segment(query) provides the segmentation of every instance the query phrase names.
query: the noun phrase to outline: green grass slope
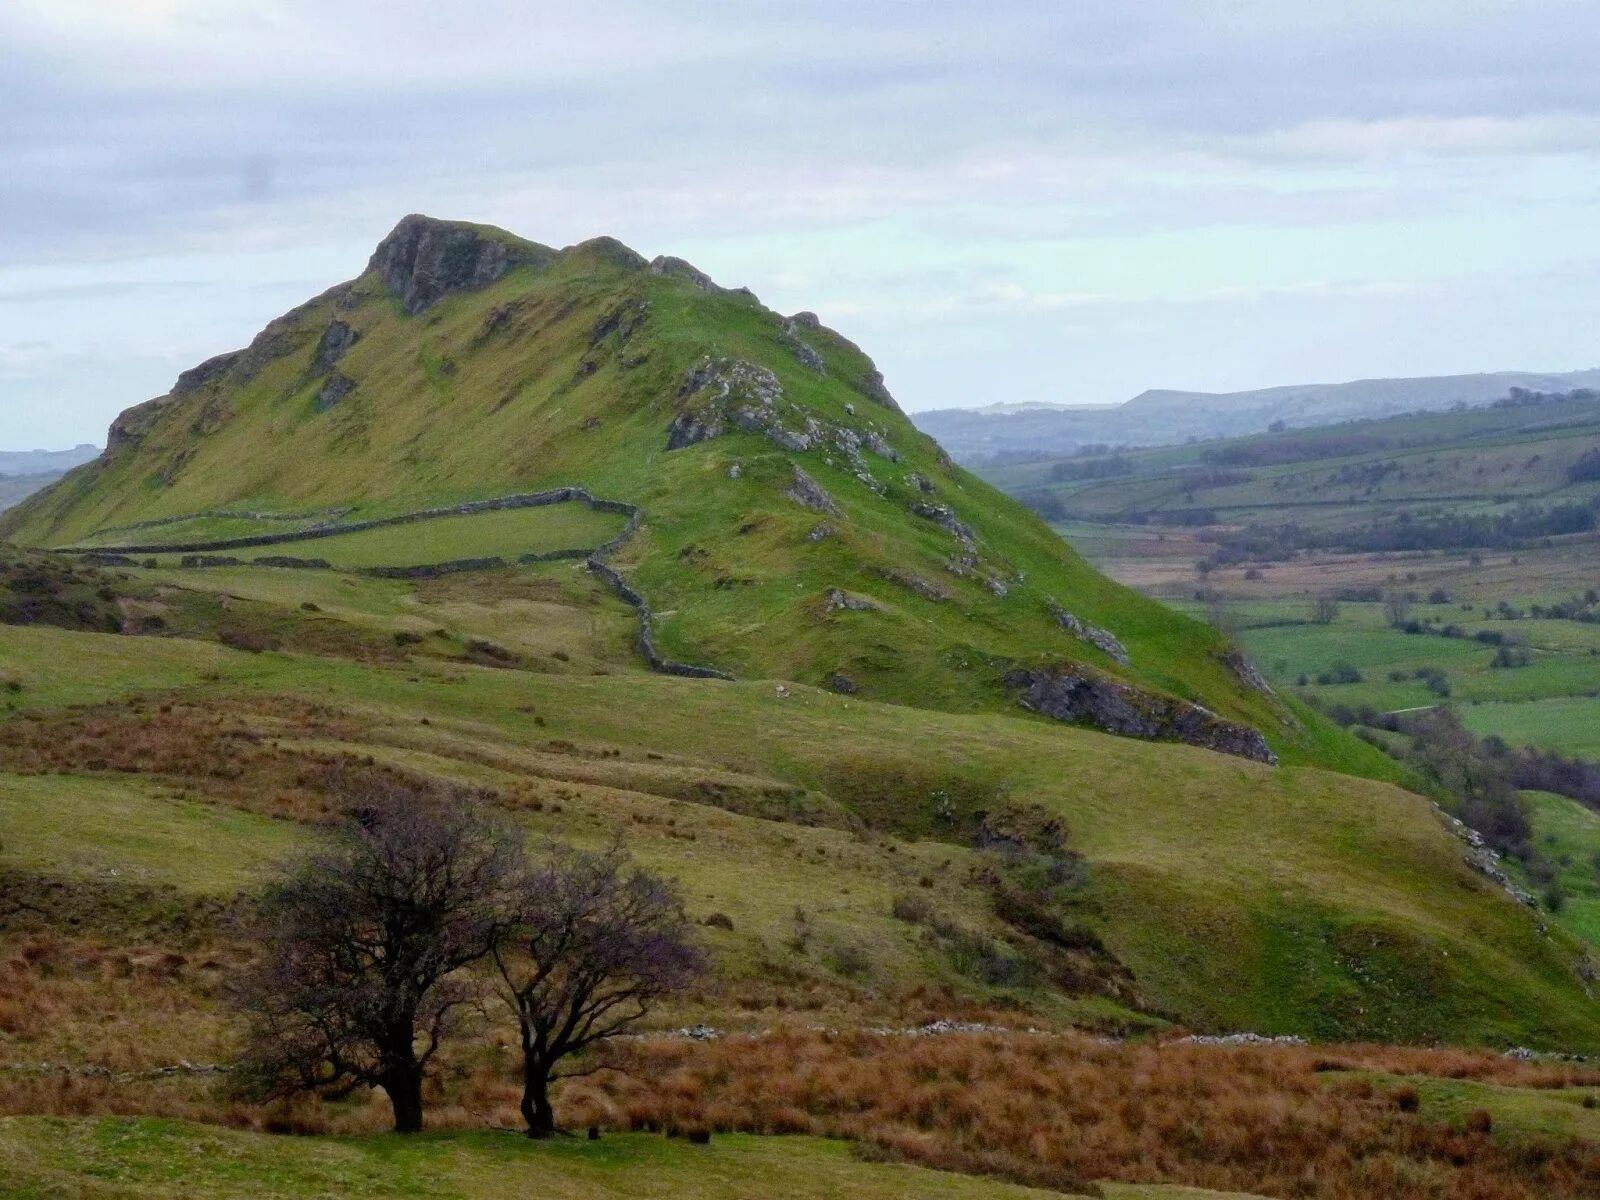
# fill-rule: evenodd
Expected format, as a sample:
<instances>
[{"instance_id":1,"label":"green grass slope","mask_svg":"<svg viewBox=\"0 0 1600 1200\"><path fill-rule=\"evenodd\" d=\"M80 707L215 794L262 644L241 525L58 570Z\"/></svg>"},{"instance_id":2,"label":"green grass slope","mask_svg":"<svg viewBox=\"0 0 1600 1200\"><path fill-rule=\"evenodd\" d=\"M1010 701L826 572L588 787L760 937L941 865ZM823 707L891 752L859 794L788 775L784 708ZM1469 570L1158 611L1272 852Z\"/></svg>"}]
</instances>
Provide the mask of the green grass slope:
<instances>
[{"instance_id":1,"label":"green grass slope","mask_svg":"<svg viewBox=\"0 0 1600 1200\"><path fill-rule=\"evenodd\" d=\"M531 1142L514 1134L427 1134L416 1137L278 1138L175 1121L143 1119L70 1120L46 1118L0 1118L0 1197L157 1198L180 1192L197 1200L271 1200L277 1198L431 1197L441 1200L499 1200L536 1195L554 1200L622 1200L642 1196L669 1196L692 1200L731 1200L780 1195L798 1200L830 1200L843 1195L866 1200L1043 1200L1058 1193L901 1164L864 1162L843 1142L807 1137L718 1136L706 1147L646 1134L611 1135L597 1142L566 1140ZM1230 1200L1221 1193L1181 1187L1110 1184L1105 1195L1120 1200Z\"/></svg>"},{"instance_id":2,"label":"green grass slope","mask_svg":"<svg viewBox=\"0 0 1600 1200\"><path fill-rule=\"evenodd\" d=\"M806 315L788 319L670 259L650 263L606 238L554 252L497 230L408 218L379 249L368 271L273 322L247 350L188 371L171 394L124 414L113 428L106 455L0 519L0 536L26 545L115 544L184 527L138 527L185 516L233 533L285 526L252 518L340 511L350 520L569 484L642 507L645 522L615 563L654 604L662 653L740 675L823 683L838 675L872 698L957 710L1011 705L1002 677L1018 664L1078 662L1146 689L1178 696L1263 730L1292 756L1297 735L1271 700L1248 687L1226 667L1219 635L1100 576L1029 512L955 466L898 411L865 354ZM1052 602L1118 637L1128 651L1127 667L1057 624ZM810 507L794 497L797 467L827 494ZM843 611L827 604L835 588L864 605Z\"/></svg>"},{"instance_id":3,"label":"green grass slope","mask_svg":"<svg viewBox=\"0 0 1600 1200\"><path fill-rule=\"evenodd\" d=\"M1186 746L1154 744L996 714L941 713L763 682L721 683L661 677L615 661L601 674L496 668L431 657L371 663L303 653L245 653L192 641L11 627L0 641L0 672L24 730L38 723L48 741L80 745L64 774L36 775L0 727L7 802L0 865L67 878L124 879L208 890L263 869L292 842L292 828L233 808L282 787L241 759L187 778L127 776L132 764L99 759L142 734L161 704L178 703L245 723L233 746L269 745L284 754L341 752L516 794L530 832L599 845L621 831L641 860L683 881L696 919L725 912L734 928L711 937L720 975L729 980L819 979L881 995L932 981L991 1000L1007 995L1067 1019L1124 1018L1093 994L1068 1001L1048 983L981 978L921 923L894 916L896 896L917 896L938 918L994 939L1004 936L979 880L985 867L941 802L1030 806L1057 818L1086 869L1066 915L1091 929L1129 972L1146 1007L1201 1027L1409 1041L1460 1040L1582 1048L1600 1047L1600 1014L1577 974L1582 948L1466 868L1463 849L1426 802L1391 785L1306 767L1272 768ZM547 620L521 607L469 606L446 596L396 606L390 581L363 580L343 590L348 618L403 629L465 609L514 645L512 624ZM296 584L323 598L321 575L238 569L199 578L240 598ZM80 718L60 705L127 704L110 751L82 734ZM339 715L345 734L302 732L271 716L287 702ZM207 863L194 864L181 852L209 830ZM68 684L58 665L82 664Z\"/></svg>"}]
</instances>

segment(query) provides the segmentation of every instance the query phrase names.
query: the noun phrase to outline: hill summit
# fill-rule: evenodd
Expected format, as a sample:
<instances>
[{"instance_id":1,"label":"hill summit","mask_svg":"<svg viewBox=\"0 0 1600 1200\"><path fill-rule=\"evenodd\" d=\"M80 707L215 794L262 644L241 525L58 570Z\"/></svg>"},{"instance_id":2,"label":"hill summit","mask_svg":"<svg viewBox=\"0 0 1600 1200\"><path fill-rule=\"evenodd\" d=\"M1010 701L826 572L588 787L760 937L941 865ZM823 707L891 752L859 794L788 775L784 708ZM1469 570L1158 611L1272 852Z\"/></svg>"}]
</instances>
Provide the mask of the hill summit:
<instances>
[{"instance_id":1,"label":"hill summit","mask_svg":"<svg viewBox=\"0 0 1600 1200\"><path fill-rule=\"evenodd\" d=\"M207 521L344 525L567 489L630 514L626 533L591 565L640 607L647 657L717 675L795 680L873 698L948 710L1026 709L1123 734L1188 742L1264 760L1295 745L1302 727L1214 633L1100 576L1028 511L960 469L904 416L869 357L810 313L779 314L675 257L647 258L605 236L557 250L491 227L410 215L377 246L364 272L271 322L247 346L184 371L170 392L124 412L112 425L104 455L2 518L0 535L25 545L67 549L228 548L228 538L196 537Z\"/></svg>"}]
</instances>

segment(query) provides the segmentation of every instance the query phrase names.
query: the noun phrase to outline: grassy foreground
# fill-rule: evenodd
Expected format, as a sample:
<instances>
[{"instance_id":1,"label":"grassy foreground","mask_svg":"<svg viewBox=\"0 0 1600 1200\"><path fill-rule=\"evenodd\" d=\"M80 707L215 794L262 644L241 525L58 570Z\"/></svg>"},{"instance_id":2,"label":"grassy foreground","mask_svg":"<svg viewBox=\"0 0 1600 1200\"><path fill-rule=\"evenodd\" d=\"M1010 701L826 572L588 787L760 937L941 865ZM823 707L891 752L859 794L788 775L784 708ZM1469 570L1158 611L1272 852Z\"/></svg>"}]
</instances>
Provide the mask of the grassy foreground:
<instances>
[{"instance_id":1,"label":"grassy foreground","mask_svg":"<svg viewBox=\"0 0 1600 1200\"><path fill-rule=\"evenodd\" d=\"M746 1135L719 1135L706 1147L646 1134L609 1135L596 1143L574 1139L535 1144L509 1133L332 1138L278 1137L156 1119L4 1118L0 1120L0 1197L154 1200L180 1193L195 1200L354 1200L358 1197L428 1197L443 1200L508 1200L534 1195L551 1200L617 1200L666 1195L683 1200L743 1200L780 1195L798 1200L1040 1200L1055 1193L902 1164L862 1162L844 1142L805 1137L768 1138ZM1227 1200L1223 1193L1150 1185L1110 1185L1104 1194L1114 1200Z\"/></svg>"}]
</instances>

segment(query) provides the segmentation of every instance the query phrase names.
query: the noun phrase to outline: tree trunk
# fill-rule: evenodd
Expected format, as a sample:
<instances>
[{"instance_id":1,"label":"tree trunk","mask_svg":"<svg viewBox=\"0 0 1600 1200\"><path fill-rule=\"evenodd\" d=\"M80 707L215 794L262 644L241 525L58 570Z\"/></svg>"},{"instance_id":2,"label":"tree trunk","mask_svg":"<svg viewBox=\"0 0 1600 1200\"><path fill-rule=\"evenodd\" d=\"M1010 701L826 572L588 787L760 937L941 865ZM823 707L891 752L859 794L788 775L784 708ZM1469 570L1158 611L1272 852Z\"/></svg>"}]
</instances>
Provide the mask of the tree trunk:
<instances>
[{"instance_id":1,"label":"tree trunk","mask_svg":"<svg viewBox=\"0 0 1600 1200\"><path fill-rule=\"evenodd\" d=\"M391 1071L384 1087L392 1105L395 1133L419 1133L423 1127L422 1072L413 1066L410 1070L398 1069Z\"/></svg>"},{"instance_id":2,"label":"tree trunk","mask_svg":"<svg viewBox=\"0 0 1600 1200\"><path fill-rule=\"evenodd\" d=\"M547 1066L531 1056L525 1056L524 1069L524 1092L520 1107L521 1114L526 1124L528 1137L538 1139L551 1137L556 1131L553 1110L549 1097L549 1074Z\"/></svg>"}]
</instances>

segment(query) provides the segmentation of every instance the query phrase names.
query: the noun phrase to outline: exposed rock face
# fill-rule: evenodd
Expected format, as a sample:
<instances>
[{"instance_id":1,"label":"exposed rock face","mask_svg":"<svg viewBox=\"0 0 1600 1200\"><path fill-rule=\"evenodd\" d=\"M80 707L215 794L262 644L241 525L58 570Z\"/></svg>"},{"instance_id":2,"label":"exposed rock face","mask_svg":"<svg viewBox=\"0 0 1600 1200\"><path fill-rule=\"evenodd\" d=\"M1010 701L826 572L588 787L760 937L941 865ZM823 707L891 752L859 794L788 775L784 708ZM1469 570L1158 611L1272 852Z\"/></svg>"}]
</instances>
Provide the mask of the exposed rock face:
<instances>
[{"instance_id":1,"label":"exposed rock face","mask_svg":"<svg viewBox=\"0 0 1600 1200\"><path fill-rule=\"evenodd\" d=\"M1276 699L1276 694L1270 685L1249 660L1238 649L1231 649L1224 654L1223 659L1224 664L1242 683L1265 696Z\"/></svg>"},{"instance_id":2,"label":"exposed rock face","mask_svg":"<svg viewBox=\"0 0 1600 1200\"><path fill-rule=\"evenodd\" d=\"M171 394L177 396L191 394L223 375L242 357L245 351L236 351L215 356L190 369L183 371L178 377Z\"/></svg>"},{"instance_id":3,"label":"exposed rock face","mask_svg":"<svg viewBox=\"0 0 1600 1200\"><path fill-rule=\"evenodd\" d=\"M640 328L648 316L649 306L645 299L633 298L618 304L602 315L590 332L588 345L592 349L614 334L618 343L624 343Z\"/></svg>"},{"instance_id":4,"label":"exposed rock face","mask_svg":"<svg viewBox=\"0 0 1600 1200\"><path fill-rule=\"evenodd\" d=\"M1175 698L1153 694L1095 674L1075 664L1060 667L1018 669L1005 676L1006 685L1019 691L1019 703L1025 708L1062 721L1089 725L1110 733L1156 740L1177 741L1274 765L1278 760L1261 734L1253 728L1226 720L1200 706Z\"/></svg>"},{"instance_id":5,"label":"exposed rock face","mask_svg":"<svg viewBox=\"0 0 1600 1200\"><path fill-rule=\"evenodd\" d=\"M1088 624L1050 598L1047 603L1058 624L1074 636L1097 647L1121 665L1129 665L1130 659L1124 646L1116 636L1105 629Z\"/></svg>"},{"instance_id":6,"label":"exposed rock face","mask_svg":"<svg viewBox=\"0 0 1600 1200\"><path fill-rule=\"evenodd\" d=\"M828 522L822 522L812 528L806 535L806 540L813 543L820 542L837 535L837 528Z\"/></svg>"},{"instance_id":7,"label":"exposed rock face","mask_svg":"<svg viewBox=\"0 0 1600 1200\"><path fill-rule=\"evenodd\" d=\"M314 411L319 413L327 411L335 406L356 387L354 380L335 370L328 378L313 405Z\"/></svg>"},{"instance_id":8,"label":"exposed rock face","mask_svg":"<svg viewBox=\"0 0 1600 1200\"><path fill-rule=\"evenodd\" d=\"M331 321L318 344L315 354L316 370L330 370L359 339L359 333L342 320L336 319Z\"/></svg>"},{"instance_id":9,"label":"exposed rock face","mask_svg":"<svg viewBox=\"0 0 1600 1200\"><path fill-rule=\"evenodd\" d=\"M948 506L915 500L909 507L914 514L932 522L949 532L965 545L970 546L975 542L975 535L971 527L960 521Z\"/></svg>"},{"instance_id":10,"label":"exposed rock face","mask_svg":"<svg viewBox=\"0 0 1600 1200\"><path fill-rule=\"evenodd\" d=\"M683 259L673 256L661 255L650 261L649 268L652 274L685 279L701 291L712 292L720 290L710 277Z\"/></svg>"},{"instance_id":11,"label":"exposed rock face","mask_svg":"<svg viewBox=\"0 0 1600 1200\"><path fill-rule=\"evenodd\" d=\"M115 418L108 430L106 451L108 455L127 446L137 444L159 419L163 410L177 399L176 392L169 396L158 397L128 409Z\"/></svg>"},{"instance_id":12,"label":"exposed rock face","mask_svg":"<svg viewBox=\"0 0 1600 1200\"><path fill-rule=\"evenodd\" d=\"M825 489L814 479L799 467L794 466L794 482L784 495L808 508L834 516L841 515L840 510Z\"/></svg>"},{"instance_id":13,"label":"exposed rock face","mask_svg":"<svg viewBox=\"0 0 1600 1200\"><path fill-rule=\"evenodd\" d=\"M904 568L891 568L882 572L884 578L927 599L939 602L949 600L951 593L937 582L928 580Z\"/></svg>"},{"instance_id":14,"label":"exposed rock face","mask_svg":"<svg viewBox=\"0 0 1600 1200\"><path fill-rule=\"evenodd\" d=\"M795 318L786 322L782 339L798 361L810 369L823 374L826 370L825 363L820 354L800 336L801 326Z\"/></svg>"},{"instance_id":15,"label":"exposed rock face","mask_svg":"<svg viewBox=\"0 0 1600 1200\"><path fill-rule=\"evenodd\" d=\"M451 224L416 214L405 217L377 247L367 268L378 273L390 291L398 297L407 313L419 314L449 292L481 288L495 281L521 260L509 244L469 227Z\"/></svg>"},{"instance_id":16,"label":"exposed rock face","mask_svg":"<svg viewBox=\"0 0 1600 1200\"><path fill-rule=\"evenodd\" d=\"M898 413L902 411L887 388L882 373L873 367L862 381L861 390L873 402Z\"/></svg>"},{"instance_id":17,"label":"exposed rock face","mask_svg":"<svg viewBox=\"0 0 1600 1200\"><path fill-rule=\"evenodd\" d=\"M872 600L862 597L854 596L838 588L830 588L824 596L825 607L828 612L851 611L880 611L880 606Z\"/></svg>"}]
</instances>

